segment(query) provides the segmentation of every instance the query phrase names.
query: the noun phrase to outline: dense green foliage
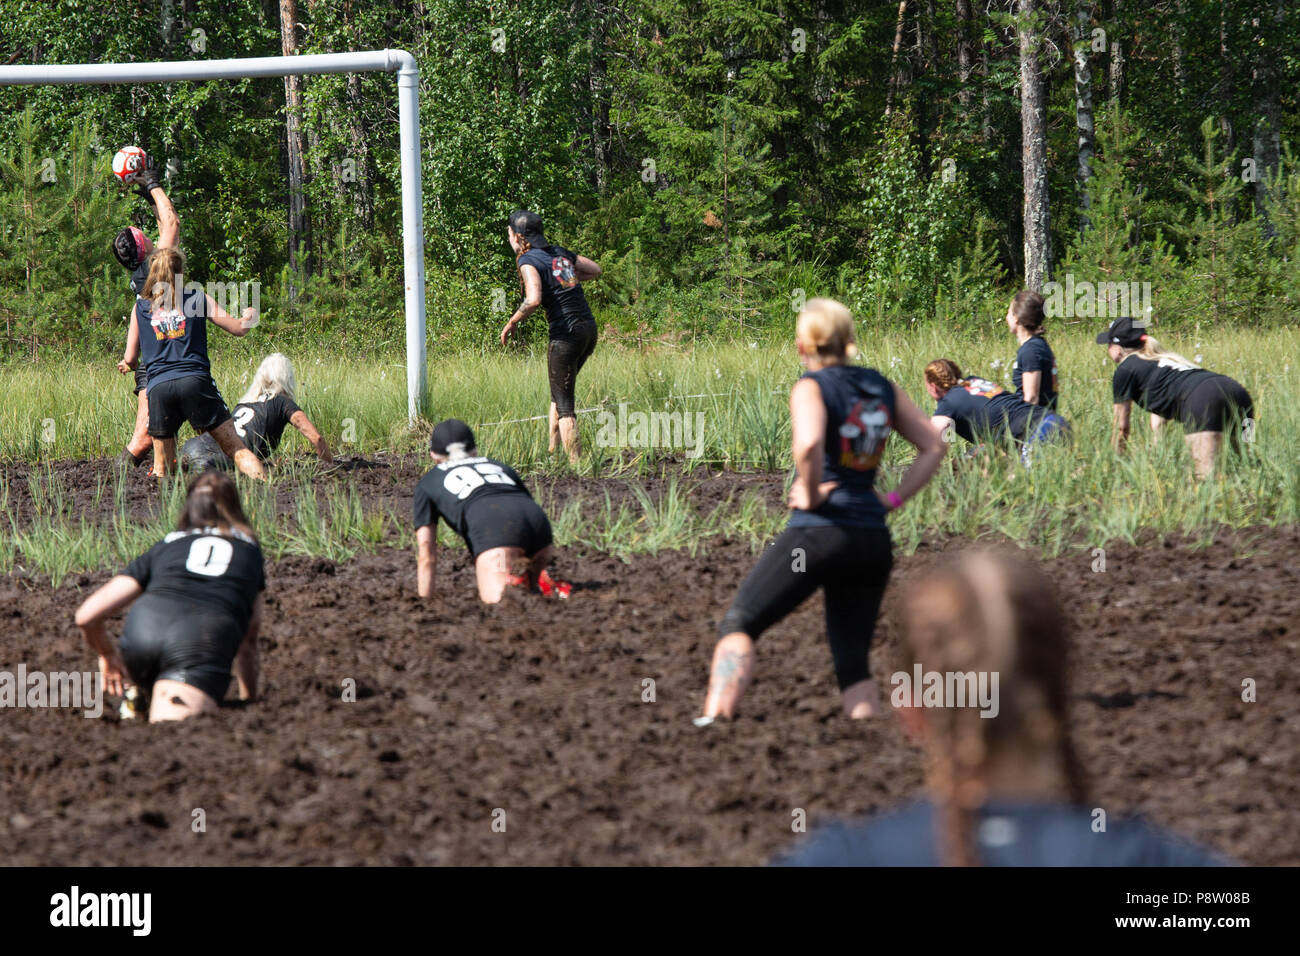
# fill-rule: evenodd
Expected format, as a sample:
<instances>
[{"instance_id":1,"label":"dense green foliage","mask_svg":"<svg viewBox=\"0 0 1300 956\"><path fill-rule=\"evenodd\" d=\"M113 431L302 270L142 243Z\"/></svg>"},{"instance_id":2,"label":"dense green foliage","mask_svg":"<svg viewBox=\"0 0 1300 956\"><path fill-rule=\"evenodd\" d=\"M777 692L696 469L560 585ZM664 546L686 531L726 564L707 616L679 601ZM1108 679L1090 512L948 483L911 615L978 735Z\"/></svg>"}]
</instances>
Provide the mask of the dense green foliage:
<instances>
[{"instance_id":1,"label":"dense green foliage","mask_svg":"<svg viewBox=\"0 0 1300 956\"><path fill-rule=\"evenodd\" d=\"M977 9L964 24L954 4L908 4L900 27L895 0L508 0L298 0L298 53L406 47L419 59L430 336L435 349L488 341L518 297L503 219L517 205L541 211L552 237L602 262L607 274L588 291L607 329L629 335L753 334L754 327L786 323L801 294L834 293L877 321L986 316L1017 283L1022 261L1018 48L1013 4ZM153 230L145 203L116 193L107 171L113 150L130 141L147 147L166 168L194 278L261 282L267 340L284 344L324 335L376 354L401 350L402 271L394 79L384 74L304 78L307 213L303 276L288 276L285 90L280 79L128 86L0 88L0 291L5 356L112 350L130 297L107 243L127 220ZM1300 23L1275 0L1159 0L1149 5L1097 3L1087 48L1099 129L1088 230L1080 232L1071 4L1049 5L1044 30L1055 271L1094 281L1150 281L1163 320L1289 320L1300 295L1300 169L1285 151L1271 184L1241 178L1274 83L1282 144L1296 142ZM155 0L113 5L79 0L3 0L0 63L59 63L263 56L281 53L279 6L274 0Z\"/></svg>"}]
</instances>

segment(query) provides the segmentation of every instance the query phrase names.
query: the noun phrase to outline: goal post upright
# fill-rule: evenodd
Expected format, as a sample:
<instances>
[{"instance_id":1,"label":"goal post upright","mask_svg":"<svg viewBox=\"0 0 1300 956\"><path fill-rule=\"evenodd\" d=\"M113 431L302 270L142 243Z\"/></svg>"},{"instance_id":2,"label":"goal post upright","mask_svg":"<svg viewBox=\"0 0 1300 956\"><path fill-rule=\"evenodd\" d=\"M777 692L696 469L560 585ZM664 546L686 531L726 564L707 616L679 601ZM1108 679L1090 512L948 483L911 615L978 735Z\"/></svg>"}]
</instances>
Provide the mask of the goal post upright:
<instances>
[{"instance_id":1,"label":"goal post upright","mask_svg":"<svg viewBox=\"0 0 1300 956\"><path fill-rule=\"evenodd\" d=\"M123 63L0 66L0 85L82 85L193 81L377 71L397 73L404 256L408 421L413 423L422 412L427 383L425 280L418 94L418 69L414 56L405 50L388 50L233 59Z\"/></svg>"}]
</instances>

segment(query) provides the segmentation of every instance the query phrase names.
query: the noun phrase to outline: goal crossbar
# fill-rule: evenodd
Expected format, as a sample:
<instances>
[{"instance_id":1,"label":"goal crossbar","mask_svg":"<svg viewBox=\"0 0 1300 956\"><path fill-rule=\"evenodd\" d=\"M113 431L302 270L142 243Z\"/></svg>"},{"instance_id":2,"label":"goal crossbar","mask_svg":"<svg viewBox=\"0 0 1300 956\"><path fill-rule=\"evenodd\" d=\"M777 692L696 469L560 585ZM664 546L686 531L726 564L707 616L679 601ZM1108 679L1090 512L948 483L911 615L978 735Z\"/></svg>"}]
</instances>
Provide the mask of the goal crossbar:
<instances>
[{"instance_id":1,"label":"goal crossbar","mask_svg":"<svg viewBox=\"0 0 1300 956\"><path fill-rule=\"evenodd\" d=\"M425 281L418 96L418 69L414 56L405 50L386 50L235 59L125 63L0 66L0 85L78 85L193 81L377 71L397 74L399 105L400 158L403 221L408 420L413 423L422 411L427 382Z\"/></svg>"}]
</instances>

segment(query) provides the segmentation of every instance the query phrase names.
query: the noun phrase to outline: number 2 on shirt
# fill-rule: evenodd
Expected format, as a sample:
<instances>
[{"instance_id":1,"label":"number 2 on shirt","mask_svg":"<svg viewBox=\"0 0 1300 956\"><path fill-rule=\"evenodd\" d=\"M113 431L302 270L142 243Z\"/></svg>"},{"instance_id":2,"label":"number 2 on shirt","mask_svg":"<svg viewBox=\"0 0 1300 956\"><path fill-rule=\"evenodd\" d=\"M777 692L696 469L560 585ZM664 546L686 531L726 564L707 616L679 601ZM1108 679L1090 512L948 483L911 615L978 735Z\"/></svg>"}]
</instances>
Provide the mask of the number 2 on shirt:
<instances>
[{"instance_id":1,"label":"number 2 on shirt","mask_svg":"<svg viewBox=\"0 0 1300 956\"><path fill-rule=\"evenodd\" d=\"M499 466L490 462L483 462L470 466L460 466L447 473L444 479L444 488L461 501L486 483L507 484L512 486L516 482Z\"/></svg>"},{"instance_id":2,"label":"number 2 on shirt","mask_svg":"<svg viewBox=\"0 0 1300 956\"><path fill-rule=\"evenodd\" d=\"M250 423L253 418L255 413L253 409L248 407L244 407L236 410L233 416L235 430L241 439L246 438L246 426Z\"/></svg>"},{"instance_id":3,"label":"number 2 on shirt","mask_svg":"<svg viewBox=\"0 0 1300 956\"><path fill-rule=\"evenodd\" d=\"M230 542L220 537L205 536L195 540L191 546L186 563L186 569L192 573L214 577L220 576L225 573L229 566L233 555L233 548Z\"/></svg>"}]
</instances>

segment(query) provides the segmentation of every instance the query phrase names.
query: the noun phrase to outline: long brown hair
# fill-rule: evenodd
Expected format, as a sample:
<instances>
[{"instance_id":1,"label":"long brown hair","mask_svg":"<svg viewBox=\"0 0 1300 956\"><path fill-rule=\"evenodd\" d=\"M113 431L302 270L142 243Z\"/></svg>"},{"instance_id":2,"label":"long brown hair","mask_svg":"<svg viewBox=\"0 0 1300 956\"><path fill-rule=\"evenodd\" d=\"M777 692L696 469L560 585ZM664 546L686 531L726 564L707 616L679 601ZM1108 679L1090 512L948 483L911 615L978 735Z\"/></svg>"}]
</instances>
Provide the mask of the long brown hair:
<instances>
[{"instance_id":1,"label":"long brown hair","mask_svg":"<svg viewBox=\"0 0 1300 956\"><path fill-rule=\"evenodd\" d=\"M963 377L961 370L953 360L941 358L931 362L925 367L924 374L926 381L934 385L943 392L947 392L958 385Z\"/></svg>"},{"instance_id":2,"label":"long brown hair","mask_svg":"<svg viewBox=\"0 0 1300 956\"><path fill-rule=\"evenodd\" d=\"M973 829L977 810L990 796L987 773L995 758L1013 753L1059 777L1062 794L1079 805L1086 801L1086 780L1068 732L1068 697L1069 647L1067 619L1046 576L1023 558L985 550L971 551L927 574L909 588L904 604L904 659L908 674L916 664L939 674L981 672L998 675L998 709L994 717L983 716L978 707L925 707L928 783L936 811L941 857L947 865L978 865Z\"/></svg>"},{"instance_id":3,"label":"long brown hair","mask_svg":"<svg viewBox=\"0 0 1300 956\"><path fill-rule=\"evenodd\" d=\"M1045 320L1045 301L1042 295L1031 290L1021 290L1012 300L1010 310L1020 327L1032 335L1038 335L1042 333Z\"/></svg>"},{"instance_id":4,"label":"long brown hair","mask_svg":"<svg viewBox=\"0 0 1300 956\"><path fill-rule=\"evenodd\" d=\"M187 488L187 497L177 522L177 531L184 531L211 528L226 532L237 531L256 541L256 536L243 510L235 481L225 472L213 469L204 472L191 480Z\"/></svg>"},{"instance_id":5,"label":"long brown hair","mask_svg":"<svg viewBox=\"0 0 1300 956\"><path fill-rule=\"evenodd\" d=\"M155 316L166 309L179 311L182 307L177 293L182 285L185 266L185 257L177 247L159 247L148 258L149 267L146 282L144 287L151 302L152 311Z\"/></svg>"}]
</instances>

